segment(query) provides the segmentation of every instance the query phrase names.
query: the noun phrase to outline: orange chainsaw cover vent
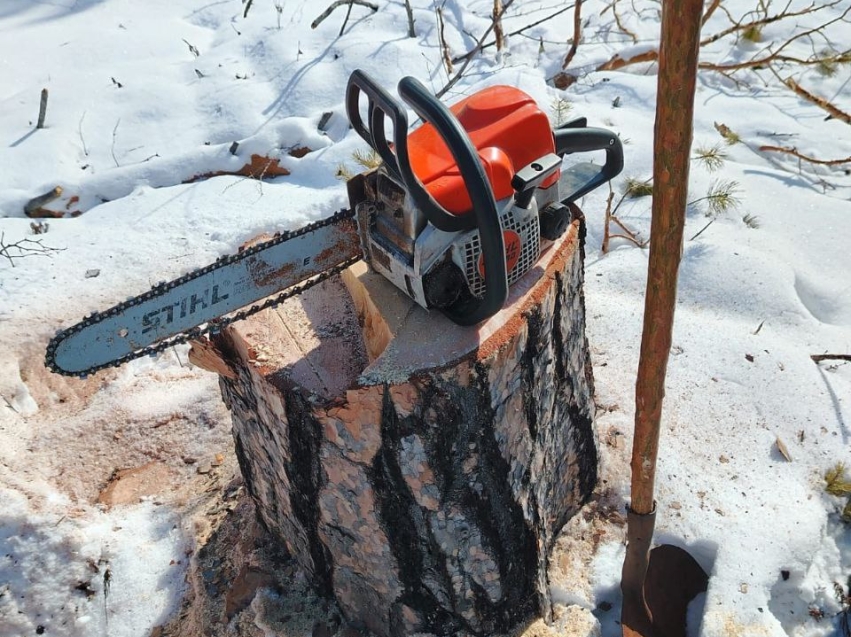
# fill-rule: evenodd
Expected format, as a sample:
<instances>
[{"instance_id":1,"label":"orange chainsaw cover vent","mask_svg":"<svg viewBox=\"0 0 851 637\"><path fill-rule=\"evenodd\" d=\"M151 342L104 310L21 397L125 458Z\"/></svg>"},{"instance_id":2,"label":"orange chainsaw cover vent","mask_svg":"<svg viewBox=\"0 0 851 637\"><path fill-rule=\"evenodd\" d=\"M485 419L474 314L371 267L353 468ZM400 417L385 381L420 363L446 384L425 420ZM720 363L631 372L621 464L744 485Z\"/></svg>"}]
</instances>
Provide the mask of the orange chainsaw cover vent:
<instances>
[{"instance_id":1,"label":"orange chainsaw cover vent","mask_svg":"<svg viewBox=\"0 0 851 637\"><path fill-rule=\"evenodd\" d=\"M547 117L532 98L517 88L506 86L496 86L484 89L454 105L450 109L470 137L492 186L497 202L513 194L511 180L516 172L541 157L555 152L553 134ZM461 215L471 211L472 205L464 181L448 148L433 126L425 124L408 136L408 149L413 171L438 203L451 213ZM542 187L548 187L558 180L558 172L543 183Z\"/></svg>"}]
</instances>

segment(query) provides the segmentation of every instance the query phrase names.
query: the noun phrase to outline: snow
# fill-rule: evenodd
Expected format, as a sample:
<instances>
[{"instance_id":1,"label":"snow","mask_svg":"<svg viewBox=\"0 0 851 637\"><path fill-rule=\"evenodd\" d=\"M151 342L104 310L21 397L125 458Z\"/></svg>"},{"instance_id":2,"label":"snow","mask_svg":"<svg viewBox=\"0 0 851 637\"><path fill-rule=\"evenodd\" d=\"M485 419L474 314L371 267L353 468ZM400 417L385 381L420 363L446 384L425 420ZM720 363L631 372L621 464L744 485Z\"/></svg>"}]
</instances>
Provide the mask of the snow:
<instances>
[{"instance_id":1,"label":"snow","mask_svg":"<svg viewBox=\"0 0 851 637\"><path fill-rule=\"evenodd\" d=\"M81 381L56 377L43 368L44 347L56 329L231 252L257 234L298 227L346 205L345 186L334 176L341 164L356 173L352 153L365 145L345 124L344 89L350 71L361 67L391 91L403 75L413 75L437 92L445 83L433 3L414 0L417 37L409 40L403 3L382 3L377 13L356 5L342 37L343 8L311 30L322 4L257 0L246 18L238 1L4 0L0 12L0 230L6 245L28 238L58 251L0 264L0 635L44 634L137 636L166 621L184 594L187 554L195 547L190 512L199 478L191 461L230 452L229 424L213 375L188 366L183 348ZM851 534L838 515L845 501L824 493L823 473L840 461L851 466L851 365L836 360L815 364L809 355L851 353L851 165L817 166L758 147L786 146L822 160L851 157L849 126L784 88L766 69L736 75L740 84L717 73L701 73L696 100L694 148L721 144L727 157L716 173L693 161L689 198L699 200L718 181L737 181L740 208L707 218L705 203L689 206L657 479L657 539L689 549L711 575L708 593L692 605L690 635L831 635L840 629L834 581L845 586L851 571ZM599 189L580 202L588 220L586 302L597 392L602 491L623 510L628 498L635 373L640 341L647 252L620 238L601 253L607 189ZM510 38L507 51L483 50L447 96L450 101L495 83L515 84L549 110L559 97L572 103L570 114L616 131L625 143L625 169L614 185L651 176L656 77L652 64L584 75L564 92L545 82L561 69L572 10ZM658 36L658 3L639 0L618 10L637 42L618 30L605 2L589 0L582 7L586 33L570 68L588 71L617 53L626 58L649 49ZM554 600L592 610L605 636L619 634L619 587L623 530L613 524L581 571L552 584ZM152 460L165 466L175 480L159 494L109 508L96 500L114 469L138 467ZM820 12L770 24L759 44L722 39L702 49L703 59L733 63L749 59L771 40L777 42L841 15L840 3ZM490 23L491 2L478 1L445 5L446 39L454 54L466 52ZM850 112L848 65L829 77L810 69L781 73ZM263 183L231 175L189 182L198 175L239 169L254 153L276 157L293 174ZM48 207L70 213L36 236L22 206L58 185L64 194ZM815 43L802 38L784 52L804 58L830 44L841 50L851 38L847 17ZM560 3L531 0L507 12L507 33L558 11ZM624 200L617 217L646 239L650 233L649 199ZM50 90L45 129L35 130L41 88ZM746 0L729 0L722 6L738 17L755 7ZM718 123L738 133L743 143L723 146ZM730 24L718 10L703 30L713 34ZM325 134L316 128L323 113L332 113ZM315 151L299 159L288 152L301 146ZM744 215L756 216L758 228L744 224ZM826 614L820 622L809 615L816 607ZM604 443L615 432L624 444Z\"/></svg>"}]
</instances>

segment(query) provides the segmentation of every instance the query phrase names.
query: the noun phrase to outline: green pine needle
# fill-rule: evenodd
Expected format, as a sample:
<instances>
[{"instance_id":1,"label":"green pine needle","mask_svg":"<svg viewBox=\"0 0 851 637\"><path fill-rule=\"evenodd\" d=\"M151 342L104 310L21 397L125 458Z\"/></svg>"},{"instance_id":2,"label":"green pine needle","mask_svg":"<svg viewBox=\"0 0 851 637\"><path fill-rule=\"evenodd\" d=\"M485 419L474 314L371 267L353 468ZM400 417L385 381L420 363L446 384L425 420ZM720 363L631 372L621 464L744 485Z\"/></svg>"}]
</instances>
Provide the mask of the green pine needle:
<instances>
[{"instance_id":1,"label":"green pine needle","mask_svg":"<svg viewBox=\"0 0 851 637\"><path fill-rule=\"evenodd\" d=\"M556 98L551 102L552 120L555 126L559 126L567 121L567 117L573 108L573 104L569 100L562 98Z\"/></svg>"},{"instance_id":2,"label":"green pine needle","mask_svg":"<svg viewBox=\"0 0 851 637\"><path fill-rule=\"evenodd\" d=\"M350 170L343 164L339 164L335 172L335 178L339 180L345 181L349 181L355 174Z\"/></svg>"},{"instance_id":3,"label":"green pine needle","mask_svg":"<svg viewBox=\"0 0 851 637\"><path fill-rule=\"evenodd\" d=\"M758 42L762 41L762 28L756 25L752 25L746 28L742 34L742 38L750 42Z\"/></svg>"},{"instance_id":4,"label":"green pine needle","mask_svg":"<svg viewBox=\"0 0 851 637\"><path fill-rule=\"evenodd\" d=\"M624 193L629 198L639 198L653 195L653 190L652 179L642 180L632 177L626 179L624 186Z\"/></svg>"},{"instance_id":5,"label":"green pine needle","mask_svg":"<svg viewBox=\"0 0 851 637\"><path fill-rule=\"evenodd\" d=\"M846 465L843 463L838 463L825 473L825 491L830 494L836 496L847 496L851 495L851 481L845 475Z\"/></svg>"},{"instance_id":6,"label":"green pine needle","mask_svg":"<svg viewBox=\"0 0 851 637\"><path fill-rule=\"evenodd\" d=\"M371 148L365 152L359 149L352 154L352 157L357 164L368 170L376 168L381 164L381 158L377 152Z\"/></svg>"},{"instance_id":7,"label":"green pine needle","mask_svg":"<svg viewBox=\"0 0 851 637\"><path fill-rule=\"evenodd\" d=\"M740 200L737 195L742 191L739 188L739 183L733 180L717 180L710 188L706 197L708 204L708 211L706 216L717 216L729 210L737 208L740 204Z\"/></svg>"},{"instance_id":8,"label":"green pine needle","mask_svg":"<svg viewBox=\"0 0 851 637\"><path fill-rule=\"evenodd\" d=\"M711 147L698 147L694 158L702 163L709 172L714 172L718 170L723 166L724 162L727 158L727 154L722 149L720 145L716 145Z\"/></svg>"}]
</instances>

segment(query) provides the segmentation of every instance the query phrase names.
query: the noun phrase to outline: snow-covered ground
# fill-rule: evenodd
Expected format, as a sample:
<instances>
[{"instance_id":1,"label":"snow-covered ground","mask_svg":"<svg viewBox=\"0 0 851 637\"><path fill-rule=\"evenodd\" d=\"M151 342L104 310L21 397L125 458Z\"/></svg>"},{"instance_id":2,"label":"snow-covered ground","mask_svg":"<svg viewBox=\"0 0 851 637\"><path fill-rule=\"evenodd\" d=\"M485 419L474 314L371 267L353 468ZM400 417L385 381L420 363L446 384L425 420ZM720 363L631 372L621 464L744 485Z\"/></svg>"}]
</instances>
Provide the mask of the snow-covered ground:
<instances>
[{"instance_id":1,"label":"snow-covered ground","mask_svg":"<svg viewBox=\"0 0 851 637\"><path fill-rule=\"evenodd\" d=\"M413 75L437 92L446 84L434 3L413 0L417 37L408 39L404 2L380 2L376 12L355 4L342 37L345 6L311 29L326 3L255 0L246 17L240 0L4 0L0 5L0 235L10 257L17 242L37 252L25 258L0 258L0 635L147 635L178 607L194 535L186 519L200 482L230 454L229 424L214 375L189 367L182 349L78 381L55 376L43 369L44 346L57 328L232 251L258 233L298 227L345 205L345 186L334 176L365 144L346 125L342 96L349 73L361 67L391 90L403 75ZM822 160L851 158L850 125L797 96L764 69L731 75L703 71L696 96L695 148L721 145L727 159L714 173L695 160L691 177L692 199L699 200L718 181L737 181L739 207L721 212L707 228L706 202L689 207L660 455L657 538L689 548L711 574L709 592L692 614L691 635L828 635L840 630L834 582L847 589L851 566L851 532L838 516L846 501L824 493L824 473L840 461L851 465L851 365L840 361L812 362L810 354L851 354L851 163L816 165L758 147L783 146ZM593 69L617 53L626 57L652 47L658 37L658 2L641 0L616 6L622 23L637 39L618 28L610 4L596 0L583 3L583 38L571 67L580 79L563 92L546 82L560 71L572 28L572 9L525 29L566 6L554 0L528 0L506 11L507 49L484 48L445 97L450 101L497 82L519 86L557 117L559 99L570 102L570 114L616 131L625 142L626 168L614 185L650 177L656 81L652 64L596 73ZM601 252L607 189L600 189L580 202L589 220L586 301L599 407L596 424L602 456L601 494L622 508L628 498L634 379L640 339L647 252L620 238ZM618 584L623 556L622 528L610 523L588 564L554 582L554 598L591 609L606 636L619 634ZM840 1L818 13L772 22L757 43L725 37L702 48L704 62L734 64L839 16L847 7ZM492 1L442 3L447 44L454 55L467 52L490 25ZM788 62L776 69L846 113L851 111L851 69L847 63L832 76ZM116 469L138 468L154 482L137 503L110 506L99 494ZM785 56L803 58L851 42L849 16L783 49ZM293 174L265 182L231 176L188 182L198 175L240 169L254 154L275 157ZM720 32L759 3L726 0L704 27L704 36ZM649 237L649 198L626 200L616 214L629 228ZM63 219L31 220L22 213L27 201L58 186L64 193L46 207L67 213ZM49 89L45 128L35 129L41 89ZM726 146L717 129L721 123L740 136L741 143ZM332 113L323 133L317 129L323 113ZM289 151L305 147L313 151L298 159Z\"/></svg>"}]
</instances>

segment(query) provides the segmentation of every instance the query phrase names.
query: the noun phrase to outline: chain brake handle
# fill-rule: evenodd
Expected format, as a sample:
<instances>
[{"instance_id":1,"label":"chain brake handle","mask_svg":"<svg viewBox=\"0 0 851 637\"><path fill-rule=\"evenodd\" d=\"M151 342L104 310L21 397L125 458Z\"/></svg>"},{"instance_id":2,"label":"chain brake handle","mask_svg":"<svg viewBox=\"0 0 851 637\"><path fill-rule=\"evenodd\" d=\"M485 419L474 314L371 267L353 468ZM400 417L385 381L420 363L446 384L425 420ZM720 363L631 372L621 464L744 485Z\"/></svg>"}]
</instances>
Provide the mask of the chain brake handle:
<instances>
[{"instance_id":1,"label":"chain brake handle","mask_svg":"<svg viewBox=\"0 0 851 637\"><path fill-rule=\"evenodd\" d=\"M618 175L623 170L623 153L622 144L619 137L607 129L588 127L585 118L579 118L561 126L554 131L555 153L561 157L573 153L606 150L606 162L596 173L592 173L585 183L576 187L573 191L562 198L561 203L565 205L578 199Z\"/></svg>"},{"instance_id":2,"label":"chain brake handle","mask_svg":"<svg viewBox=\"0 0 851 637\"><path fill-rule=\"evenodd\" d=\"M408 124L406 112L395 99L361 70L355 70L350 77L346 95L346 106L349 119L354 129L379 154L390 172L402 182L415 203L432 225L445 232L459 232L477 229L480 236L484 266L487 277L484 298L441 310L453 321L464 326L474 325L490 317L502 308L508 296L508 281L504 240L493 190L469 136L449 109L413 77L405 77L399 82L398 91L403 100L427 123L433 126L448 148L457 165L472 203L473 214L455 215L446 210L432 197L412 170L407 146ZM359 108L361 92L368 98L367 116L368 126L364 124ZM385 127L385 116L392 121L394 129L393 149L388 142Z\"/></svg>"}]
</instances>

